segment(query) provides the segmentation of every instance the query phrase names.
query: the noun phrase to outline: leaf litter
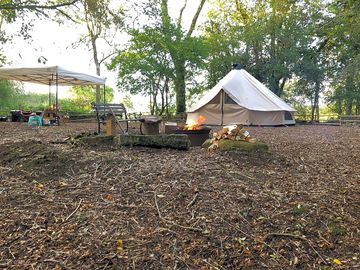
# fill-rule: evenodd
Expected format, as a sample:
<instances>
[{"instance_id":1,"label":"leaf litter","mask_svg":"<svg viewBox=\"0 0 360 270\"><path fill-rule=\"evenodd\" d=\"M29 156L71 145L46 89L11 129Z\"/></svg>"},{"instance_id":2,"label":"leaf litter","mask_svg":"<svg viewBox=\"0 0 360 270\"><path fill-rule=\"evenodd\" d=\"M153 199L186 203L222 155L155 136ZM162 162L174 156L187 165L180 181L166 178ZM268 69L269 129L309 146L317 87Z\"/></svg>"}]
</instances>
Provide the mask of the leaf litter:
<instances>
[{"instance_id":1,"label":"leaf litter","mask_svg":"<svg viewBox=\"0 0 360 270\"><path fill-rule=\"evenodd\" d=\"M360 187L360 128L354 127L306 126L269 128L253 127L247 128L256 138L268 144L270 153L212 152L197 147L188 151L142 148L119 148L112 146L91 146L62 143L65 138L84 132L97 130L94 124L69 124L59 127L45 127L38 131L17 123L0 123L0 267L11 269L240 269L360 269Z\"/></svg>"}]
</instances>

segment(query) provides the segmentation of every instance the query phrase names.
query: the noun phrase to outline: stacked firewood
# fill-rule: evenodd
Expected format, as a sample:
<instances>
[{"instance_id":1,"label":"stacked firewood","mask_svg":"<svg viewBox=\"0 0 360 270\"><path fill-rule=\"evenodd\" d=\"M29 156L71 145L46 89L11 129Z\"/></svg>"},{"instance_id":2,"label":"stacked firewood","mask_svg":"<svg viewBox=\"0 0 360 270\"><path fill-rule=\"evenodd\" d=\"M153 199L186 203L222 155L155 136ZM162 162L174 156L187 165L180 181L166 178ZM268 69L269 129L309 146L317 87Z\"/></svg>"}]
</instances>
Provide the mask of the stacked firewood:
<instances>
[{"instance_id":1,"label":"stacked firewood","mask_svg":"<svg viewBox=\"0 0 360 270\"><path fill-rule=\"evenodd\" d=\"M219 141L222 140L247 141L245 142L255 143L256 139L250 136L250 133L246 130L244 129L242 125L233 125L229 126L226 126L220 130L212 134L212 139L210 140L211 146L207 149L212 150L216 150L219 146Z\"/></svg>"}]
</instances>

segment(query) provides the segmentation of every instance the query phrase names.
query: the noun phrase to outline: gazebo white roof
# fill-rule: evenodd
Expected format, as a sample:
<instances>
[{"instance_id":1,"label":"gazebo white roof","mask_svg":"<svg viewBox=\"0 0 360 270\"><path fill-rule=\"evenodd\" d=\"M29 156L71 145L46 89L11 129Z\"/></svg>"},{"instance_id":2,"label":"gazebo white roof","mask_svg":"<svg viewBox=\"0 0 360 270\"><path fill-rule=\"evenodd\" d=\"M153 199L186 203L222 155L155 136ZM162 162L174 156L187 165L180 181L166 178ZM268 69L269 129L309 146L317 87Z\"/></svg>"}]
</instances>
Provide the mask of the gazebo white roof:
<instances>
[{"instance_id":1,"label":"gazebo white roof","mask_svg":"<svg viewBox=\"0 0 360 270\"><path fill-rule=\"evenodd\" d=\"M69 86L76 85L104 85L106 79L102 77L95 75L90 75L85 73L75 72L64 68L59 66L45 66L41 67L0 67L0 79L7 80L12 80L49 85Z\"/></svg>"}]
</instances>

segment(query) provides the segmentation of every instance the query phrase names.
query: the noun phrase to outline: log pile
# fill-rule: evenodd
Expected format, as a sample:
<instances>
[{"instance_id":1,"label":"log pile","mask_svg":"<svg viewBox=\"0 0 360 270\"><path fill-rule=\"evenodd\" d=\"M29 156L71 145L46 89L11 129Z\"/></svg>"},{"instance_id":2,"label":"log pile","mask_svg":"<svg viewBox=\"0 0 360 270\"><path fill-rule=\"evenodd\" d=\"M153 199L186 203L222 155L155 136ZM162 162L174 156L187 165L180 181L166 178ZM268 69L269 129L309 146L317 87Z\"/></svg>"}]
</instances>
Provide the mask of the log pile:
<instances>
[{"instance_id":1,"label":"log pile","mask_svg":"<svg viewBox=\"0 0 360 270\"><path fill-rule=\"evenodd\" d=\"M215 150L219 148L219 142L222 140L243 141L243 142L256 143L257 141L255 138L251 137L249 132L244 129L242 125L230 125L232 126L227 126L218 131L213 133L212 138L210 141L210 145L208 148L210 151Z\"/></svg>"}]
</instances>

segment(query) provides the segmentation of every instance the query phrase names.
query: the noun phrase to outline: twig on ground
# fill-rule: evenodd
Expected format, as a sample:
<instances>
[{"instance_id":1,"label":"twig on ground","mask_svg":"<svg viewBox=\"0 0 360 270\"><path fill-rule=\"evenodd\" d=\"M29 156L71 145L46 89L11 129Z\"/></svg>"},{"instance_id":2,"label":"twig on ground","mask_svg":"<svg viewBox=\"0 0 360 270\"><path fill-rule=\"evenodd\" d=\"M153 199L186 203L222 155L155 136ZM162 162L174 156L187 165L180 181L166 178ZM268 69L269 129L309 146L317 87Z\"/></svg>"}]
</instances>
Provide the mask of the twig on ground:
<instances>
[{"instance_id":1,"label":"twig on ground","mask_svg":"<svg viewBox=\"0 0 360 270\"><path fill-rule=\"evenodd\" d=\"M83 200L84 199L80 199L80 200L77 207L76 208L65 220L66 221L72 217L76 212L79 208Z\"/></svg>"},{"instance_id":2,"label":"twig on ground","mask_svg":"<svg viewBox=\"0 0 360 270\"><path fill-rule=\"evenodd\" d=\"M62 262L54 259L46 259L42 262L47 262L52 263L59 264L62 268L66 270L66 269L70 269Z\"/></svg>"},{"instance_id":3,"label":"twig on ground","mask_svg":"<svg viewBox=\"0 0 360 270\"><path fill-rule=\"evenodd\" d=\"M306 238L302 236L292 234L288 233L270 233L265 236L265 240L270 237L273 236L279 236L295 238L305 241L310 247L317 255L323 262L323 263L327 265L328 263L319 253L312 245L310 241Z\"/></svg>"},{"instance_id":4,"label":"twig on ground","mask_svg":"<svg viewBox=\"0 0 360 270\"><path fill-rule=\"evenodd\" d=\"M169 220L165 219L161 214L158 204L157 200L157 196L156 192L154 192L154 196L155 204L158 214L159 218L166 223L171 224L178 227L185 229L201 232L204 230L198 228L186 226L181 225Z\"/></svg>"},{"instance_id":5,"label":"twig on ground","mask_svg":"<svg viewBox=\"0 0 360 270\"><path fill-rule=\"evenodd\" d=\"M191 200L187 206L187 208L188 208L193 205L194 205L198 196L198 193L196 193L192 200Z\"/></svg>"}]
</instances>

